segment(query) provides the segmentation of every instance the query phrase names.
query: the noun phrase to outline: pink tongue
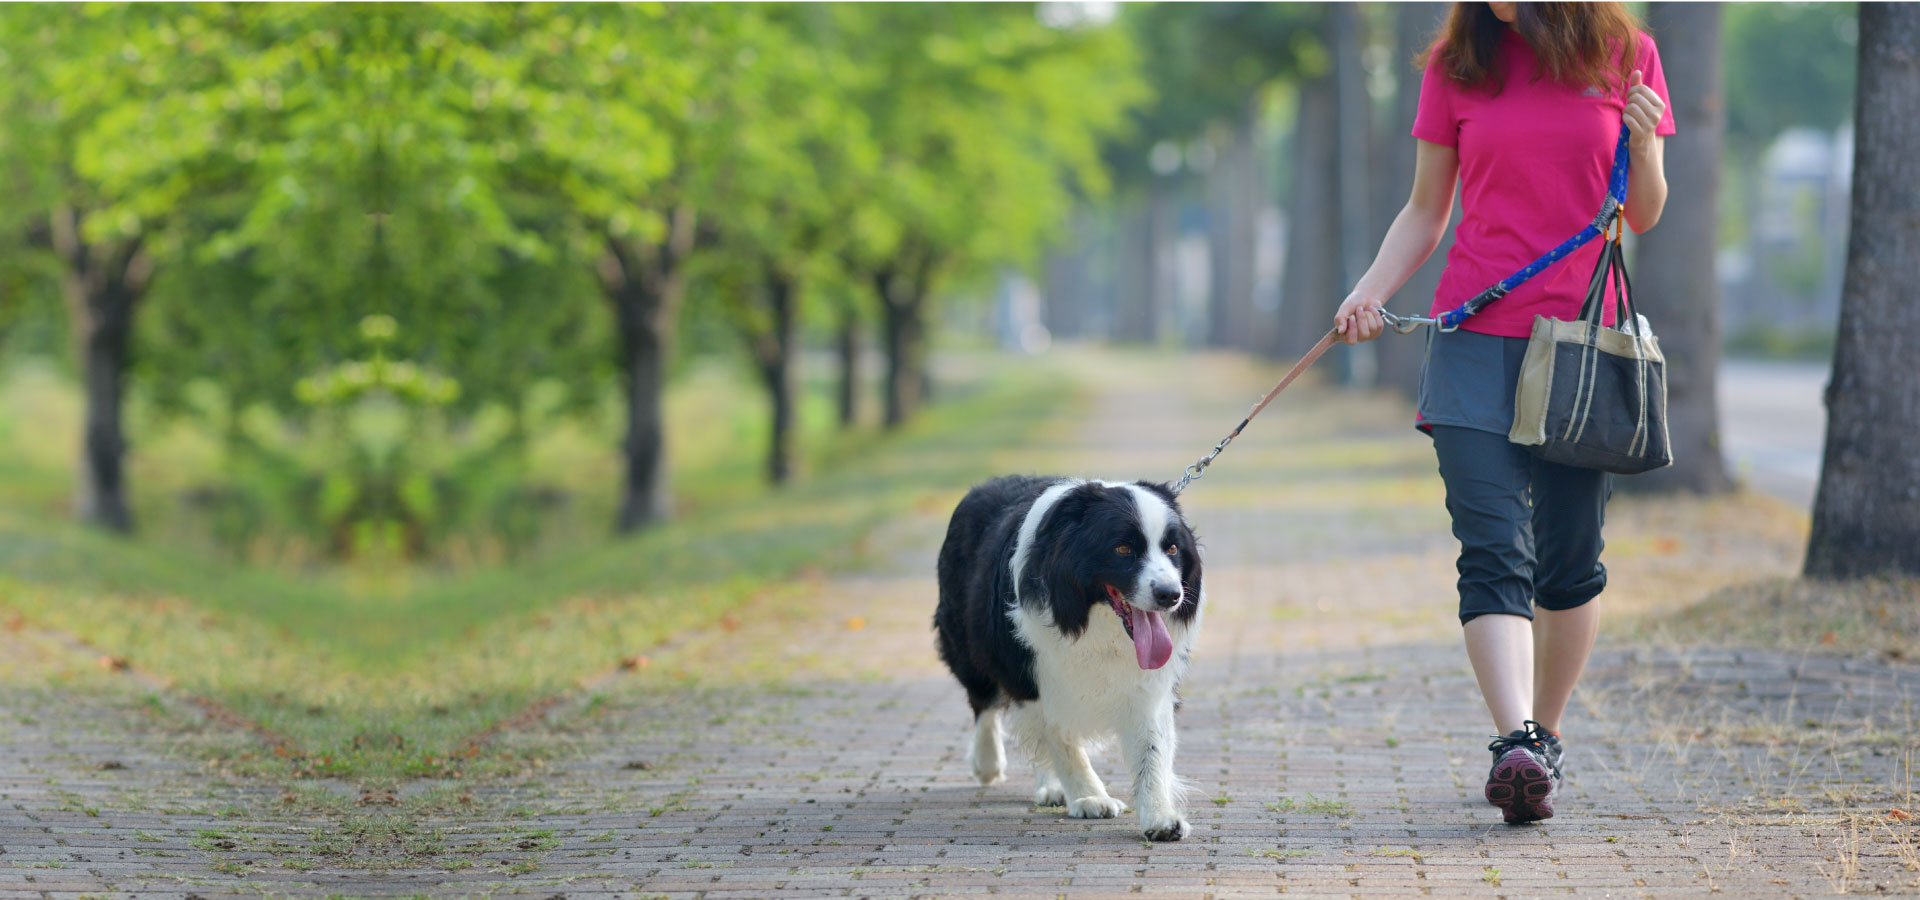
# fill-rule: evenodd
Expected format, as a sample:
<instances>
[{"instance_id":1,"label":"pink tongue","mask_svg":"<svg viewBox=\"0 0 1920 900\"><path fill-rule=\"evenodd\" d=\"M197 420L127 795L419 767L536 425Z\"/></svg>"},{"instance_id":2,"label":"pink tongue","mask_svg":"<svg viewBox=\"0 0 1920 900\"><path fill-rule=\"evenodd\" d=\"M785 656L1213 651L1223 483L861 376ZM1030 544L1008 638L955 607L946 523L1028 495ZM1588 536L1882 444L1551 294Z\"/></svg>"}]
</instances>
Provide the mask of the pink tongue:
<instances>
[{"instance_id":1,"label":"pink tongue","mask_svg":"<svg viewBox=\"0 0 1920 900\"><path fill-rule=\"evenodd\" d=\"M1125 607L1130 615L1138 665L1144 669L1157 669L1165 665L1170 658L1173 650L1170 635L1159 613L1143 611L1129 605Z\"/></svg>"}]
</instances>

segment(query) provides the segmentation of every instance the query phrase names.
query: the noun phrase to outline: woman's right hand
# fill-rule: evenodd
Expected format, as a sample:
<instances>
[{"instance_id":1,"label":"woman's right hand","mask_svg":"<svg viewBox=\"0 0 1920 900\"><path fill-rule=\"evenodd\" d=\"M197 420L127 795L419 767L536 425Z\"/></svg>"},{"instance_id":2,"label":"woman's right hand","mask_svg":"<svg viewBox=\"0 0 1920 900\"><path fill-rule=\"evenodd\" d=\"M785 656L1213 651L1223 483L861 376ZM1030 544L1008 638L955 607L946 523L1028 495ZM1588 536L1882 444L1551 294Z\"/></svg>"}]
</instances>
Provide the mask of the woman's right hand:
<instances>
[{"instance_id":1,"label":"woman's right hand","mask_svg":"<svg viewBox=\"0 0 1920 900\"><path fill-rule=\"evenodd\" d=\"M1340 306L1334 317L1334 330L1346 344L1352 345L1372 340L1384 333L1385 325L1380 315L1381 303L1358 293L1349 295Z\"/></svg>"}]
</instances>

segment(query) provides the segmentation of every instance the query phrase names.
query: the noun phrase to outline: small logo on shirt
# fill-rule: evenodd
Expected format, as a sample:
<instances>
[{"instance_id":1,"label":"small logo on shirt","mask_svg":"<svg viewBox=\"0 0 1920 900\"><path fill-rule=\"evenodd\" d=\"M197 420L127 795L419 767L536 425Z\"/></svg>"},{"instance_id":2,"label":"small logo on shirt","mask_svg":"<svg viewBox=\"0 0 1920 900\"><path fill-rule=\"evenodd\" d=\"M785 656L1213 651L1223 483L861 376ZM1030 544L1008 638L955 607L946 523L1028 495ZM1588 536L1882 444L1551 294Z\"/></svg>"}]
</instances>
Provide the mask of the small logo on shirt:
<instances>
[{"instance_id":1,"label":"small logo on shirt","mask_svg":"<svg viewBox=\"0 0 1920 900\"><path fill-rule=\"evenodd\" d=\"M1594 98L1598 98L1604 95L1603 91L1597 86L1588 86L1583 92L1583 97Z\"/></svg>"}]
</instances>

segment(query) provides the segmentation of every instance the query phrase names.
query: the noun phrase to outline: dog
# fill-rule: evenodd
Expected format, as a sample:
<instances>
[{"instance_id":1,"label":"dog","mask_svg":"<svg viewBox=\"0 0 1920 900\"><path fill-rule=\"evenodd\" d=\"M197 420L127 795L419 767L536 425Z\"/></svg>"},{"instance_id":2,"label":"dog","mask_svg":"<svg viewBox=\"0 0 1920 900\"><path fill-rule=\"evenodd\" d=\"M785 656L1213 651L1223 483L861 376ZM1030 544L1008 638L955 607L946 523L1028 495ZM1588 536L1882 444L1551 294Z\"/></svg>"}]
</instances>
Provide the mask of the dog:
<instances>
[{"instance_id":1,"label":"dog","mask_svg":"<svg viewBox=\"0 0 1920 900\"><path fill-rule=\"evenodd\" d=\"M1195 538L1167 484L1122 483L1033 476L1005 476L975 486L954 510L937 563L939 598L934 620L940 655L965 690L975 718L968 764L981 785L997 784L1006 777L1002 719L1033 761L1037 776L1035 805L1064 805L1072 818L1112 818L1127 808L1110 795L1090 764L1088 752L1117 735L1132 775L1132 800L1143 836L1155 841L1179 841L1191 831L1181 805L1182 788L1172 770L1178 685L1188 666L1203 607L1202 566Z\"/></svg>"}]
</instances>

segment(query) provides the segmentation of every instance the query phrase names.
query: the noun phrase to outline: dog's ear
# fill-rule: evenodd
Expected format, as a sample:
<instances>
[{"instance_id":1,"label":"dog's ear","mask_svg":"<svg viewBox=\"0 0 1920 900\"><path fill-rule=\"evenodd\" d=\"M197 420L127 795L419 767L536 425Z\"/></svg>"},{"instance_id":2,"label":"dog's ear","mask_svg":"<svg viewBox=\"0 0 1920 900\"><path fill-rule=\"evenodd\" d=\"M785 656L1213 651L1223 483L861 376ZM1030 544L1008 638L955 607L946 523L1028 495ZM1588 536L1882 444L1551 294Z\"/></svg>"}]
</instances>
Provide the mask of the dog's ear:
<instances>
[{"instance_id":1,"label":"dog's ear","mask_svg":"<svg viewBox=\"0 0 1920 900\"><path fill-rule=\"evenodd\" d=\"M1159 497L1177 510L1177 496L1174 492L1171 482L1143 481L1134 482L1139 487L1143 488Z\"/></svg>"},{"instance_id":2,"label":"dog's ear","mask_svg":"<svg viewBox=\"0 0 1920 900\"><path fill-rule=\"evenodd\" d=\"M1151 482L1139 482L1140 486L1158 495L1167 502L1174 515L1177 540L1180 549L1179 568L1184 593L1192 602L1184 603L1171 614L1175 619L1185 620L1192 618L1197 611L1202 585L1202 564L1198 538L1186 521L1170 485Z\"/></svg>"},{"instance_id":3,"label":"dog's ear","mask_svg":"<svg viewBox=\"0 0 1920 900\"><path fill-rule=\"evenodd\" d=\"M1043 593L1055 627L1068 636L1076 636L1087 627L1093 594L1097 589L1089 572L1085 570L1087 558L1085 518L1087 511L1093 500L1105 490L1100 484L1088 484L1077 488L1060 499L1049 513L1036 538L1039 564L1029 578L1036 583L1024 589L1038 588Z\"/></svg>"},{"instance_id":4,"label":"dog's ear","mask_svg":"<svg viewBox=\"0 0 1920 900\"><path fill-rule=\"evenodd\" d=\"M1202 563L1198 539L1184 520L1180 519L1177 528L1179 549L1179 568L1184 596L1190 599L1170 613L1176 620L1190 620L1197 612L1201 597L1202 581Z\"/></svg>"}]
</instances>

